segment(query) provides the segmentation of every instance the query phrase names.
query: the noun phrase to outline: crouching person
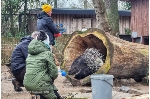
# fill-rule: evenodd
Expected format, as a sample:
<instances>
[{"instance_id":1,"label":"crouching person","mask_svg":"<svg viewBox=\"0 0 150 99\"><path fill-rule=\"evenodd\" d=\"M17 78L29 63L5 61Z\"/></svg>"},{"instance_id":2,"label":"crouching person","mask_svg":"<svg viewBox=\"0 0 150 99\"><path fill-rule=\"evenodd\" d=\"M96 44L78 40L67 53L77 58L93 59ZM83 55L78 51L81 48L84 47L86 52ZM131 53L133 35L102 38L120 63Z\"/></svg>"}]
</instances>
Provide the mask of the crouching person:
<instances>
[{"instance_id":1,"label":"crouching person","mask_svg":"<svg viewBox=\"0 0 150 99\"><path fill-rule=\"evenodd\" d=\"M49 38L47 34L42 31L40 31L40 33L37 37L36 39L32 40L28 47L28 52L29 52L28 56L26 60L26 72L24 77L24 81L23 82L25 87L27 91L32 92L30 93L41 95L45 97L45 99L60 99L60 97L57 91L57 89L55 85L54 84L54 80L57 78L58 74L58 70L54 62L54 60L52 52L50 51L51 49L49 45Z\"/></svg>"},{"instance_id":2,"label":"crouching person","mask_svg":"<svg viewBox=\"0 0 150 99\"><path fill-rule=\"evenodd\" d=\"M12 83L14 86L14 90L20 92L18 91L22 91L23 83L24 76L26 71L25 72L26 64L26 60L28 53L28 46L31 41L36 38L39 33L38 31L34 31L31 35L32 36L27 36L22 38L20 41L20 42L15 48L12 53L11 60L11 66L10 68L13 75L12 82Z\"/></svg>"}]
</instances>

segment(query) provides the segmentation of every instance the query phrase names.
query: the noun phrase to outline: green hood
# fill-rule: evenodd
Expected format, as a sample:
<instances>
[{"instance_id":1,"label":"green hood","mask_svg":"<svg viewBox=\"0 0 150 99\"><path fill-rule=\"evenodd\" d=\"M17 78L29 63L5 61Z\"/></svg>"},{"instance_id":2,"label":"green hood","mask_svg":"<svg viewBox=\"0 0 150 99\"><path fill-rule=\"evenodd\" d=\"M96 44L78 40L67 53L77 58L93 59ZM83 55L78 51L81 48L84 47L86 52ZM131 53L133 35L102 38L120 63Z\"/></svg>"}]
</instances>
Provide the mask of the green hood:
<instances>
[{"instance_id":1,"label":"green hood","mask_svg":"<svg viewBox=\"0 0 150 99\"><path fill-rule=\"evenodd\" d=\"M42 52L46 51L50 51L50 49L46 46L47 45L42 42L35 39L33 39L30 43L28 47L28 53L32 55L36 55Z\"/></svg>"}]
</instances>

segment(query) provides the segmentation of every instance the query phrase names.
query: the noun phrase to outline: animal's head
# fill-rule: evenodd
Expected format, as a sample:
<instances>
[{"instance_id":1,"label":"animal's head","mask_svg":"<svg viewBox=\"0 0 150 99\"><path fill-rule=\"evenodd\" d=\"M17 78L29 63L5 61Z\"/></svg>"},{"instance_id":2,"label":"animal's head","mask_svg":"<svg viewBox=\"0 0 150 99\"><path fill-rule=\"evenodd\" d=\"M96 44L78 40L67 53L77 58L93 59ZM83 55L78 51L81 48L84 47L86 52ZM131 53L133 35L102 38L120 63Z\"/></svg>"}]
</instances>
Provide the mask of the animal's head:
<instances>
[{"instance_id":1,"label":"animal's head","mask_svg":"<svg viewBox=\"0 0 150 99\"><path fill-rule=\"evenodd\" d=\"M75 76L74 78L78 79L79 80L84 78L94 73L92 71L89 67L85 66L87 67L85 67L81 69L80 70Z\"/></svg>"},{"instance_id":2,"label":"animal's head","mask_svg":"<svg viewBox=\"0 0 150 99\"><path fill-rule=\"evenodd\" d=\"M68 72L69 75L73 75L79 72L80 69L86 66L86 62L83 57L83 55L81 55L75 59L71 66L70 70Z\"/></svg>"}]
</instances>

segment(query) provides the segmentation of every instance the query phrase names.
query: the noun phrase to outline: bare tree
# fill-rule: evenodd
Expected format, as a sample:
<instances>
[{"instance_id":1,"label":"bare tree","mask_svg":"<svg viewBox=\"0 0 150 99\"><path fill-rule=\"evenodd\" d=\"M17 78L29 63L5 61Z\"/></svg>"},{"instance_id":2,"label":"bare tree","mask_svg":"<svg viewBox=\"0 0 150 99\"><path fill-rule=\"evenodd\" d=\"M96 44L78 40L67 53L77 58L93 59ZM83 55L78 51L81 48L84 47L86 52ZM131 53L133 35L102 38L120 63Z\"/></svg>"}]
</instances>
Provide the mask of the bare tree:
<instances>
[{"instance_id":1,"label":"bare tree","mask_svg":"<svg viewBox=\"0 0 150 99\"><path fill-rule=\"evenodd\" d=\"M91 0L93 1L94 9L95 7L96 18L98 22L97 21L98 25L97 23L98 28L105 31L105 32L109 32L111 29L108 22L107 15L104 2L102 1L104 0Z\"/></svg>"},{"instance_id":2,"label":"bare tree","mask_svg":"<svg viewBox=\"0 0 150 99\"><path fill-rule=\"evenodd\" d=\"M57 8L57 0L54 0L54 8Z\"/></svg>"},{"instance_id":3,"label":"bare tree","mask_svg":"<svg viewBox=\"0 0 150 99\"><path fill-rule=\"evenodd\" d=\"M119 22L118 7L118 0L104 0L106 10L108 21L110 25L111 29L111 34L115 36L117 36L119 33Z\"/></svg>"}]
</instances>

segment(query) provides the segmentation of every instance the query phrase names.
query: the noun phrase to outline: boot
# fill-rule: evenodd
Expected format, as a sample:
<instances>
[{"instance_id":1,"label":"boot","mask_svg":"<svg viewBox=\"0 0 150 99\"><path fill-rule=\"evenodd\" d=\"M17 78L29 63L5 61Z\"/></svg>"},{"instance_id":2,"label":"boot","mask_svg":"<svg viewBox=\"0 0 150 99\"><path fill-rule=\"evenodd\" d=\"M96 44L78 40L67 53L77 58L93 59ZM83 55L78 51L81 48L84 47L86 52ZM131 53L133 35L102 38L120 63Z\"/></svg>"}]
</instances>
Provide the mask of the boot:
<instances>
[{"instance_id":1,"label":"boot","mask_svg":"<svg viewBox=\"0 0 150 99\"><path fill-rule=\"evenodd\" d=\"M23 91L21 87L20 89L19 82L15 79L17 78L12 78L12 83L14 86L14 90L18 92Z\"/></svg>"}]
</instances>

